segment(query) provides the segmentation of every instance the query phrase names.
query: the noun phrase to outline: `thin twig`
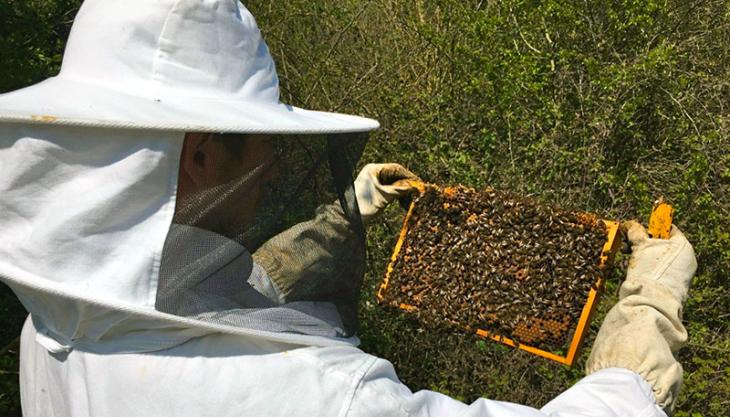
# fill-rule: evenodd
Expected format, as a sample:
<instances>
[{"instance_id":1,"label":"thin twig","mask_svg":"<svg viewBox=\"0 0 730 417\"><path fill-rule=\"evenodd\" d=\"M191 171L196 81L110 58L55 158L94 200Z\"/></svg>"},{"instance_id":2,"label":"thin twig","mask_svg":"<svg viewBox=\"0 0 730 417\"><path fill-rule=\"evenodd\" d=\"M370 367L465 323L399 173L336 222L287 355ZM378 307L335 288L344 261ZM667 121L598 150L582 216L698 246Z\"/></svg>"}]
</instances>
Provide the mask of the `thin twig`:
<instances>
[{"instance_id":1,"label":"thin twig","mask_svg":"<svg viewBox=\"0 0 730 417\"><path fill-rule=\"evenodd\" d=\"M332 111L337 111L342 108L342 107L346 102L349 98L353 91L377 68L378 64L376 61L371 67L354 82L342 96L340 102Z\"/></svg>"},{"instance_id":2,"label":"thin twig","mask_svg":"<svg viewBox=\"0 0 730 417\"><path fill-rule=\"evenodd\" d=\"M0 350L0 356L4 355L9 351L14 348L16 348L19 346L20 336L18 336Z\"/></svg>"},{"instance_id":3,"label":"thin twig","mask_svg":"<svg viewBox=\"0 0 730 417\"><path fill-rule=\"evenodd\" d=\"M354 24L357 20L362 14L370 5L371 1L368 1L363 5L346 25L342 29L337 35L333 43L328 51L325 55L321 62L327 62L334 52L339 45L345 34ZM322 71L319 76L311 88L309 93L305 99L304 104L307 104L311 98L321 82L326 72Z\"/></svg>"},{"instance_id":4,"label":"thin twig","mask_svg":"<svg viewBox=\"0 0 730 417\"><path fill-rule=\"evenodd\" d=\"M701 134L694 120L688 113L680 102L667 90L662 87L659 87L662 91L666 93L670 98L678 106L680 110L691 123L698 137L701 137Z\"/></svg>"},{"instance_id":5,"label":"thin twig","mask_svg":"<svg viewBox=\"0 0 730 417\"><path fill-rule=\"evenodd\" d=\"M510 14L513 20L518 33L523 42L527 45L527 47L533 51L539 54L543 53L538 49L531 45L527 40L523 34L520 28L520 26L513 12L512 8L510 8Z\"/></svg>"}]
</instances>

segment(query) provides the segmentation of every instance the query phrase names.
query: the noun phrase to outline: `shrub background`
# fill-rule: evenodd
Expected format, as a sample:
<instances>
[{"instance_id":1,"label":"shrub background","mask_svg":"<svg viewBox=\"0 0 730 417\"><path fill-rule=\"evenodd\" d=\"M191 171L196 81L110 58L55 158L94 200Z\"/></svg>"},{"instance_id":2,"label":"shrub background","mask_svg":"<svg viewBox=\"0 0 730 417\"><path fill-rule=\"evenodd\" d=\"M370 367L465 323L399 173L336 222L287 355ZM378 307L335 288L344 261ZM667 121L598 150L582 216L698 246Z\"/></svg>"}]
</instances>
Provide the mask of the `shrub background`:
<instances>
[{"instance_id":1,"label":"shrub background","mask_svg":"<svg viewBox=\"0 0 730 417\"><path fill-rule=\"evenodd\" d=\"M730 161L728 132L730 117L730 13L727 2L718 0L491 1L293 0L286 2L255 0L247 3L258 21L277 64L282 86L282 101L303 107L360 114L378 119L383 127L373 135L363 161L398 161L431 182L508 189L612 219L648 218L653 199L663 194L677 209L675 223L685 231L696 250L700 266L683 316L691 339L679 356L685 368L685 386L678 403L676 416L722 416L730 406L730 293L727 284L730 273ZM470 336L422 329L407 318L377 306L373 293L381 278L402 219L402 210L392 206L369 232L369 268L361 304L363 349L393 361L402 379L413 389L434 389L469 402L480 396L540 406L581 377L587 349L574 370ZM0 0L0 92L16 89L57 73L64 43L79 1L73 0ZM18 414L16 337L25 314L7 287L1 287L0 302L0 414ZM611 306L622 271L618 268L601 303L602 314ZM587 348L600 323L600 315L592 326Z\"/></svg>"}]
</instances>

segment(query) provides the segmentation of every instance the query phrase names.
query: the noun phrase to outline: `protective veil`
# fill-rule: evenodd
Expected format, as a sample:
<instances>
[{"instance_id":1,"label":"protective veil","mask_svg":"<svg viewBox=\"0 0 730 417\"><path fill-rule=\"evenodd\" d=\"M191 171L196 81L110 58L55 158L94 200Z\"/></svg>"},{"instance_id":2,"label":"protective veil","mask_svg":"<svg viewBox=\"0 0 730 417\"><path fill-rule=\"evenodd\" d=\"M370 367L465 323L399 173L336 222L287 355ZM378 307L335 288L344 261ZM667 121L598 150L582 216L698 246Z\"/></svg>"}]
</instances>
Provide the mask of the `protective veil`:
<instances>
[{"instance_id":1,"label":"protective veil","mask_svg":"<svg viewBox=\"0 0 730 417\"><path fill-rule=\"evenodd\" d=\"M87 0L75 20L59 76L22 90L0 95L0 279L10 286L30 313L21 338L21 397L25 416L238 416L242 415L335 416L413 415L526 416L562 415L643 416L662 415L646 382L630 371L612 368L594 373L540 411L523 406L481 399L470 406L431 391L413 393L398 381L391 364L356 349L357 303L364 263L364 231L353 182L354 170L368 131L379 125L371 119L298 109L279 103L275 67L251 14L240 3L230 0ZM182 194L184 173L203 160L196 153L187 161L185 132L249 134L241 136L210 135L204 141L226 151L227 158L213 161L229 168L203 186ZM367 186L372 194L384 188Z\"/></svg>"},{"instance_id":2,"label":"protective veil","mask_svg":"<svg viewBox=\"0 0 730 417\"><path fill-rule=\"evenodd\" d=\"M116 2L101 0L85 2L75 22L59 76L25 89L0 96L2 179L0 272L28 308L45 344L59 350L82 345L99 350L112 338L115 351L156 350L211 331L264 335L279 340L283 332L298 342L326 344L351 338L356 327L356 305L364 261L364 236L352 185L353 171L366 137L358 132L376 128L377 122L359 117L307 111L279 104L275 67L251 15L235 1ZM169 129L277 133L256 148L246 145L246 136L216 138L230 155L229 170L218 168L227 177L183 201L175 200L183 134ZM137 326L139 321L154 320L154 325Z\"/></svg>"}]
</instances>

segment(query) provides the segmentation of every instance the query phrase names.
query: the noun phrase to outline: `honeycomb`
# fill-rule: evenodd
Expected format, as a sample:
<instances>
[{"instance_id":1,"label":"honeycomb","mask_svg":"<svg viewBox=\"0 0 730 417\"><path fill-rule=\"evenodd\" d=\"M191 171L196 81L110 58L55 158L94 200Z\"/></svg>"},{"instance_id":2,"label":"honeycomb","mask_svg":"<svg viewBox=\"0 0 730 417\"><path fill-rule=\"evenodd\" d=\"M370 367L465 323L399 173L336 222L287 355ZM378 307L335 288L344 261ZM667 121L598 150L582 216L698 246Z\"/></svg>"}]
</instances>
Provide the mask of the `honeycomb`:
<instances>
[{"instance_id":1,"label":"honeycomb","mask_svg":"<svg viewBox=\"0 0 730 417\"><path fill-rule=\"evenodd\" d=\"M479 191L461 186L442 189L428 185L411 205L385 279L378 292L381 302L412 312L425 327L457 326L552 359L559 357L564 364L572 360L580 344L602 280L608 252L615 246L616 225L599 220L594 216L540 203L532 199L493 189Z\"/></svg>"}]
</instances>

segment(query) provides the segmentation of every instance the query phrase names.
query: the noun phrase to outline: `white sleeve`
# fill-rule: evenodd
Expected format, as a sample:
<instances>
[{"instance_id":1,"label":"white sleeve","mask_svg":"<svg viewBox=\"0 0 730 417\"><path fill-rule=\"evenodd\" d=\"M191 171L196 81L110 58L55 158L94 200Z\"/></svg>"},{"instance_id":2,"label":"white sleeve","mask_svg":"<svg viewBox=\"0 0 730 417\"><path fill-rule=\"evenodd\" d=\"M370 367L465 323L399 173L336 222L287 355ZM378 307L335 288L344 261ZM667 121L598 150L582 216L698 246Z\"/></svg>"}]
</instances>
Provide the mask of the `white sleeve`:
<instances>
[{"instance_id":1,"label":"white sleeve","mask_svg":"<svg viewBox=\"0 0 730 417\"><path fill-rule=\"evenodd\" d=\"M553 417L585 417L589 416L612 417L666 417L665 412L658 406L651 385L636 373L627 369L617 368L606 368L589 375L551 401L541 409L546 415Z\"/></svg>"},{"instance_id":2,"label":"white sleeve","mask_svg":"<svg viewBox=\"0 0 730 417\"><path fill-rule=\"evenodd\" d=\"M399 381L390 362L383 360L377 360L364 376L354 395L345 416L350 417L374 417L378 416L417 417L457 416L464 417L562 417L667 417L655 403L651 389L647 383L636 374L630 371L621 369L608 369L597 372L583 379L540 410L517 404L480 398L469 405L439 393L425 390L414 393Z\"/></svg>"}]
</instances>

